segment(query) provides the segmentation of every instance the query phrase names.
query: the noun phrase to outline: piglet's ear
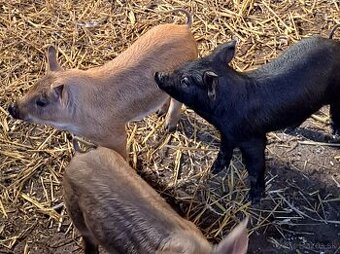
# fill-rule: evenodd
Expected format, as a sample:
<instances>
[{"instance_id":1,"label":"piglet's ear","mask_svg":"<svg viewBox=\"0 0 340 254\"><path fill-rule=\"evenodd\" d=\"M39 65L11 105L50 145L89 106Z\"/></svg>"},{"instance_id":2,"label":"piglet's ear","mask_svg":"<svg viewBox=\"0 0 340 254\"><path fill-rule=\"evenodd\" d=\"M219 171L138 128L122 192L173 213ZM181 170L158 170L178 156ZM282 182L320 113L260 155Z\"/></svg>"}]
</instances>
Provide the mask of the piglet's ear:
<instances>
[{"instance_id":1,"label":"piglet's ear","mask_svg":"<svg viewBox=\"0 0 340 254\"><path fill-rule=\"evenodd\" d=\"M54 99L59 102L62 106L67 107L73 100L75 95L79 93L78 86L75 84L69 84L55 83L51 85L51 92Z\"/></svg>"},{"instance_id":2,"label":"piglet's ear","mask_svg":"<svg viewBox=\"0 0 340 254\"><path fill-rule=\"evenodd\" d=\"M60 84L58 85L53 87L53 90L55 94L58 98L61 98L62 96L65 85L64 84Z\"/></svg>"},{"instance_id":3,"label":"piglet's ear","mask_svg":"<svg viewBox=\"0 0 340 254\"><path fill-rule=\"evenodd\" d=\"M247 253L248 245L248 237L247 228L248 218L247 218L243 221L230 232L216 247L213 252L213 254L245 254Z\"/></svg>"},{"instance_id":4,"label":"piglet's ear","mask_svg":"<svg viewBox=\"0 0 340 254\"><path fill-rule=\"evenodd\" d=\"M236 40L233 40L229 42L219 46L213 51L212 56L214 62L218 62L223 64L228 63L232 60L235 54L236 44L237 43Z\"/></svg>"},{"instance_id":5,"label":"piglet's ear","mask_svg":"<svg viewBox=\"0 0 340 254\"><path fill-rule=\"evenodd\" d=\"M208 87L208 96L211 101L214 101L216 98L216 87L218 83L218 76L215 72L211 71L205 71L203 75L203 79L204 85Z\"/></svg>"},{"instance_id":6,"label":"piglet's ear","mask_svg":"<svg viewBox=\"0 0 340 254\"><path fill-rule=\"evenodd\" d=\"M52 91L52 95L56 100L60 100L62 99L65 86L64 84L52 84L51 87Z\"/></svg>"},{"instance_id":7,"label":"piglet's ear","mask_svg":"<svg viewBox=\"0 0 340 254\"><path fill-rule=\"evenodd\" d=\"M47 69L50 71L58 71L62 70L62 69L58 63L57 60L57 52L55 47L53 46L49 46L47 50Z\"/></svg>"}]
</instances>

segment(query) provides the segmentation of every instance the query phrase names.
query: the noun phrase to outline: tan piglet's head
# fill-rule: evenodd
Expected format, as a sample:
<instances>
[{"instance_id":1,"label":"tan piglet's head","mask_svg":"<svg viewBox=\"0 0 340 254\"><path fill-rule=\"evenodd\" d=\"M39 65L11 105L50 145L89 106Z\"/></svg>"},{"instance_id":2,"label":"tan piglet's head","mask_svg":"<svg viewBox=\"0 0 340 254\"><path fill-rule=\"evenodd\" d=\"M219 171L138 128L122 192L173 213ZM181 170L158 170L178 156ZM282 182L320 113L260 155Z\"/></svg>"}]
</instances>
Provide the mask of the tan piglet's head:
<instances>
[{"instance_id":1,"label":"tan piglet's head","mask_svg":"<svg viewBox=\"0 0 340 254\"><path fill-rule=\"evenodd\" d=\"M77 71L75 70L64 71L60 66L57 61L56 49L52 46L50 46L47 51L47 70L45 75L40 79L36 83L28 92L26 95L19 99L13 104L9 106L9 113L15 118L30 122L52 125L52 126L63 129L70 129L67 127L71 124L72 118L69 111L68 113L69 104L72 103L72 91L76 87L71 83L75 83L68 77L71 77L70 72Z\"/></svg>"}]
</instances>

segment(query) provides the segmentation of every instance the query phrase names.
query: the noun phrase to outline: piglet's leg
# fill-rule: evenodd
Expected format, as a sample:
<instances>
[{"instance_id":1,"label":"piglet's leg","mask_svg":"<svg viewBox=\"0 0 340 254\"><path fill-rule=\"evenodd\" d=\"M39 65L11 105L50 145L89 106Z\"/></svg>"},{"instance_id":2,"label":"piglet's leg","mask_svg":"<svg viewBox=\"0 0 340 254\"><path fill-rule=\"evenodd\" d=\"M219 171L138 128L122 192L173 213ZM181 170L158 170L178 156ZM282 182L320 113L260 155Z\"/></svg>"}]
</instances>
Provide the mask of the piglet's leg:
<instances>
[{"instance_id":1,"label":"piglet's leg","mask_svg":"<svg viewBox=\"0 0 340 254\"><path fill-rule=\"evenodd\" d=\"M124 125L114 125L104 133L103 133L95 139L98 140L98 144L116 151L117 152L125 159L127 158L127 136Z\"/></svg>"},{"instance_id":2,"label":"piglet's leg","mask_svg":"<svg viewBox=\"0 0 340 254\"><path fill-rule=\"evenodd\" d=\"M254 204L258 203L263 195L264 197L265 187L264 175L265 169L265 158L266 136L261 138L253 138L246 142L240 144L240 149L245 162L249 177L250 185L249 200Z\"/></svg>"},{"instance_id":3,"label":"piglet's leg","mask_svg":"<svg viewBox=\"0 0 340 254\"><path fill-rule=\"evenodd\" d=\"M334 102L330 104L330 112L332 123L333 134L336 135L338 135L340 138L340 97L339 99L334 101Z\"/></svg>"},{"instance_id":4,"label":"piglet's leg","mask_svg":"<svg viewBox=\"0 0 340 254\"><path fill-rule=\"evenodd\" d=\"M221 143L219 152L212 166L211 170L213 174L216 174L223 170L225 168L229 166L231 158L232 158L233 150L234 147L231 145L225 137L225 136L221 134Z\"/></svg>"},{"instance_id":5,"label":"piglet's leg","mask_svg":"<svg viewBox=\"0 0 340 254\"><path fill-rule=\"evenodd\" d=\"M80 208L77 199L78 201L79 196L78 196L74 193L72 188L68 181L68 180L67 176L64 176L64 198L68 213L74 225L79 231L81 233L84 247L84 253L87 254L98 254L98 244L96 244L94 239L92 236L92 234L86 225L85 220L83 216L82 210Z\"/></svg>"},{"instance_id":6,"label":"piglet's leg","mask_svg":"<svg viewBox=\"0 0 340 254\"><path fill-rule=\"evenodd\" d=\"M172 98L171 97L170 105L167 114L165 118L165 126L166 130L170 132L175 130L178 122L180 118L181 113L181 109L182 103L179 102Z\"/></svg>"},{"instance_id":7,"label":"piglet's leg","mask_svg":"<svg viewBox=\"0 0 340 254\"><path fill-rule=\"evenodd\" d=\"M98 245L93 242L91 238L84 236L83 237L84 251L85 254L99 254L99 252Z\"/></svg>"},{"instance_id":8,"label":"piglet's leg","mask_svg":"<svg viewBox=\"0 0 340 254\"><path fill-rule=\"evenodd\" d=\"M162 116L166 114L169 108L171 99L169 96L164 103L161 107L161 108L158 109L156 113L158 116Z\"/></svg>"}]
</instances>

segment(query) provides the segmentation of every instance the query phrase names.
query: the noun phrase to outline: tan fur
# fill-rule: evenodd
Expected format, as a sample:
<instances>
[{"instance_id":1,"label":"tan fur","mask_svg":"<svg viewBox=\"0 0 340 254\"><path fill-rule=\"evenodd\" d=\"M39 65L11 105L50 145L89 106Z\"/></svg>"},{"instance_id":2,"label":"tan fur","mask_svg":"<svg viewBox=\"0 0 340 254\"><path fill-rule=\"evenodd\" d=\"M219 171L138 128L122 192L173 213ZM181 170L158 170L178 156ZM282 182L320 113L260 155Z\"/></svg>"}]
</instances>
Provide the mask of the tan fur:
<instances>
[{"instance_id":1,"label":"tan fur","mask_svg":"<svg viewBox=\"0 0 340 254\"><path fill-rule=\"evenodd\" d=\"M125 126L127 122L140 119L162 107L169 97L158 88L154 80L154 72L159 71L169 71L183 63L197 58L197 47L188 25L162 24L153 28L142 36L124 52L119 55L113 60L100 67L83 70L76 69L62 70L57 62L55 49L50 48L48 54L48 64L49 70L25 96L16 102L15 110L17 118L33 122L51 125L57 128L67 130L78 136L84 136L96 144L116 150L124 157L126 157L126 139ZM166 118L166 127L170 130L175 128L180 115L181 104L172 98ZM49 104L43 108L37 106L35 101L43 96L47 97Z\"/></svg>"},{"instance_id":2,"label":"tan fur","mask_svg":"<svg viewBox=\"0 0 340 254\"><path fill-rule=\"evenodd\" d=\"M81 232L85 246L85 253L90 254L98 253L98 245L102 245L109 253L168 254L172 253L193 254L245 254L249 243L246 228L247 220L234 229L217 247L211 246L194 224L180 217L146 182L142 180L121 156L112 150L101 147L84 154L76 154L65 173L63 183L65 204L76 228Z\"/></svg>"}]
</instances>

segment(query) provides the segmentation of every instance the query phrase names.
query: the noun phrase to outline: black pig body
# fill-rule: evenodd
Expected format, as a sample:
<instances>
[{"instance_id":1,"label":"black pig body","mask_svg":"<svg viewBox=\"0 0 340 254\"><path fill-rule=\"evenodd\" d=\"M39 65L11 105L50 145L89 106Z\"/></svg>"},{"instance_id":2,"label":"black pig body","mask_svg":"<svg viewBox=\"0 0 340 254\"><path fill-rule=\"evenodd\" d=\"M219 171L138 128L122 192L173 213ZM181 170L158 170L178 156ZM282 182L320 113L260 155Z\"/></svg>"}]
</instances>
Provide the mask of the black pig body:
<instances>
[{"instance_id":1,"label":"black pig body","mask_svg":"<svg viewBox=\"0 0 340 254\"><path fill-rule=\"evenodd\" d=\"M216 127L221 133L221 144L219 153L212 167L213 173L217 173L229 165L234 147L239 147L245 161L251 185L250 192L250 199L255 203L259 201L265 190L264 174L265 168L265 159L264 152L266 144L266 133L272 131L292 126L298 126L323 105L329 104L334 134L340 134L340 42L320 37L312 37L303 40L291 47L279 57L271 62L253 71L242 73L236 71L226 64L233 58L236 44L233 40L215 49L211 55L186 64L170 74L162 73L155 73L155 79L160 88L177 100L185 104Z\"/></svg>"}]
</instances>

